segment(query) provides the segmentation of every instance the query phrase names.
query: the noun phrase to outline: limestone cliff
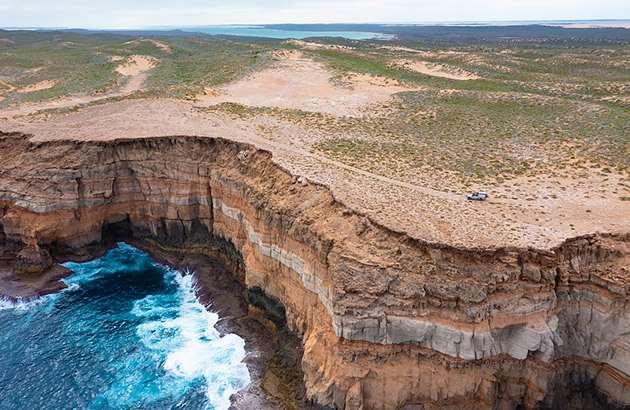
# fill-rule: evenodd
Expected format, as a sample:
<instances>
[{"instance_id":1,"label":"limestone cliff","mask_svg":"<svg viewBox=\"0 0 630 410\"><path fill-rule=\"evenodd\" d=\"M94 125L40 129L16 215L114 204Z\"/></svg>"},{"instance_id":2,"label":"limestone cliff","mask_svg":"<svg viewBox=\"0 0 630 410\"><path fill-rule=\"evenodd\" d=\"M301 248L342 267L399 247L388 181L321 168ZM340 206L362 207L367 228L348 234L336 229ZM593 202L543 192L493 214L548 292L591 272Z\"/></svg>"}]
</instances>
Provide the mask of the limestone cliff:
<instances>
[{"instance_id":1,"label":"limestone cliff","mask_svg":"<svg viewBox=\"0 0 630 410\"><path fill-rule=\"evenodd\" d=\"M0 137L0 212L5 239L37 250L39 265L47 261L41 250L57 255L99 244L105 232L122 228L158 246L218 256L250 288L258 287L285 306L288 328L303 339L304 351L302 362L308 397L330 408L363 409L433 408L518 408L621 407L630 406L630 236L599 234L571 239L552 251L513 248L463 249L422 242L378 225L336 201L327 188L289 174L272 161L271 153L226 140L196 137L148 138L102 142L63 141L32 143L23 135L5 134Z\"/></svg>"}]
</instances>

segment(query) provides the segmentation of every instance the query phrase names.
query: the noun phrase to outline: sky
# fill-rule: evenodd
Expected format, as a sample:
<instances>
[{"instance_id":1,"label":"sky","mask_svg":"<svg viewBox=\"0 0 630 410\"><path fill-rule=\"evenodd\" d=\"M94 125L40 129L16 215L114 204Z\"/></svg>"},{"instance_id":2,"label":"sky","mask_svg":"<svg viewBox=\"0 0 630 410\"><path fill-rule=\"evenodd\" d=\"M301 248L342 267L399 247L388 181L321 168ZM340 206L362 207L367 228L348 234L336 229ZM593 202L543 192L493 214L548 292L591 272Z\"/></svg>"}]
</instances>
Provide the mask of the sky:
<instances>
[{"instance_id":1,"label":"sky","mask_svg":"<svg viewBox=\"0 0 630 410\"><path fill-rule=\"evenodd\" d=\"M0 0L0 27L69 27L76 28L203 25L293 23L363 23L367 22L388 23L478 21L567 20L630 19L630 0L301 0L87 0Z\"/></svg>"}]
</instances>

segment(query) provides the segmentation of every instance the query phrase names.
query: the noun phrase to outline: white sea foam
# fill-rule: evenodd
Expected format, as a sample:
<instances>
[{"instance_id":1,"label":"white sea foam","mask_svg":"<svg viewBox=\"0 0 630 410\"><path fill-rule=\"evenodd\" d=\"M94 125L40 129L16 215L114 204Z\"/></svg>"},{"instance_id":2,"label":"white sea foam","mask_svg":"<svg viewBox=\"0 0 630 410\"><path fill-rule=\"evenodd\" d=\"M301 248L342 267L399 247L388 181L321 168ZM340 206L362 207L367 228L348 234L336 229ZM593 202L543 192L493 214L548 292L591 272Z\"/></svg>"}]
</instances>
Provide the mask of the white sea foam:
<instances>
[{"instance_id":1,"label":"white sea foam","mask_svg":"<svg viewBox=\"0 0 630 410\"><path fill-rule=\"evenodd\" d=\"M82 264L80 263L68 262L61 265L73 271L73 274L61 280L67 287L66 291L75 291L81 288L81 284L90 282L103 275L103 269L92 269L90 266L100 261L98 260Z\"/></svg>"},{"instance_id":2,"label":"white sea foam","mask_svg":"<svg viewBox=\"0 0 630 410\"><path fill-rule=\"evenodd\" d=\"M29 310L36 307L56 301L59 297L60 293L77 290L80 286L80 283L94 279L92 278L81 278L78 280L73 276L60 280L67 285L67 288L62 289L58 292L42 296L36 295L25 297L18 297L14 298L3 295L0 295L0 310L12 309L20 311Z\"/></svg>"},{"instance_id":3,"label":"white sea foam","mask_svg":"<svg viewBox=\"0 0 630 410\"><path fill-rule=\"evenodd\" d=\"M172 375L191 382L203 379L206 385L206 393L209 402L207 407L217 410L229 408L231 395L246 386L251 380L246 366L242 361L245 356L244 340L232 333L221 337L214 327L218 319L218 314L207 311L195 296L195 288L196 284L192 275L183 275L179 272L171 270L166 275L166 279L174 282L177 286L177 293L170 295L148 296L141 300L135 302L132 312L135 316L148 319L137 327L137 334L145 345L163 356L163 368Z\"/></svg>"},{"instance_id":4,"label":"white sea foam","mask_svg":"<svg viewBox=\"0 0 630 410\"><path fill-rule=\"evenodd\" d=\"M29 310L33 308L49 302L57 295L47 295L42 297L35 295L36 296L27 297L21 298L23 297L11 298L0 294L0 310L12 309L17 310Z\"/></svg>"},{"instance_id":5,"label":"white sea foam","mask_svg":"<svg viewBox=\"0 0 630 410\"><path fill-rule=\"evenodd\" d=\"M98 329L101 322L111 323L132 323L142 346L133 349L129 347L138 341L122 340L114 336L103 340L102 349L125 349L127 353L122 356L112 354L112 360L107 359L106 374L115 375L115 379L96 396L88 409L113 408L138 408L155 403L158 407L165 403L182 400L187 397L195 402L206 399L206 409L227 410L230 406L230 396L250 383L248 368L243 362L245 355L244 340L233 334L221 336L214 327L219 318L217 314L207 310L196 298L196 283L192 275L179 272L154 263L150 260L149 256L121 242L118 249L104 257L87 263L67 263L63 265L75 272L62 281L69 287L58 293L42 297L16 300L0 296L0 310L10 309L33 313L53 309L60 298L72 296L82 301L81 290L88 289L87 284L117 273L122 269L144 271L152 266L163 272L167 288L166 292L149 295L133 302L132 309L118 313L93 311L82 311L78 318L67 325L72 334L90 335L92 329ZM91 337L85 340L87 347L95 340Z\"/></svg>"}]
</instances>

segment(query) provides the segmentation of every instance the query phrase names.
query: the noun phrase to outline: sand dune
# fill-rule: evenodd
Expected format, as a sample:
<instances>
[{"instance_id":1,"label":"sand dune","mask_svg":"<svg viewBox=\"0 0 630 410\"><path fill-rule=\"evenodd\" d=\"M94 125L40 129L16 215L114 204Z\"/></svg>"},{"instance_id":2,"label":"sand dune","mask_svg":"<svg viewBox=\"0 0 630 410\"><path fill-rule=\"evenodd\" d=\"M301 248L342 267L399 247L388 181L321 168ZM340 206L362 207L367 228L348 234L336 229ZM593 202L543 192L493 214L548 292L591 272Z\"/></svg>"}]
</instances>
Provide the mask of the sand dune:
<instances>
[{"instance_id":1,"label":"sand dune","mask_svg":"<svg viewBox=\"0 0 630 410\"><path fill-rule=\"evenodd\" d=\"M473 73L460 68L441 64L424 62L420 61L403 60L394 64L402 68L409 70L418 72L422 74L438 77L456 80L470 80L479 79L480 77Z\"/></svg>"},{"instance_id":2,"label":"sand dune","mask_svg":"<svg viewBox=\"0 0 630 410\"><path fill-rule=\"evenodd\" d=\"M28 86L18 90L18 92L23 93L37 91L43 90L51 88L55 85L55 82L50 80L45 80Z\"/></svg>"},{"instance_id":3,"label":"sand dune","mask_svg":"<svg viewBox=\"0 0 630 410\"><path fill-rule=\"evenodd\" d=\"M227 102L232 102L252 106L266 106L329 113L337 115L358 115L363 108L373 103L386 100L394 93L411 90L395 80L383 77L353 74L340 78L333 78L333 73L326 69L325 65L302 58L300 54L294 52L275 55L280 60L274 67L260 71L238 82L213 90L206 90L206 95L198 96L203 105L211 105Z\"/></svg>"}]
</instances>

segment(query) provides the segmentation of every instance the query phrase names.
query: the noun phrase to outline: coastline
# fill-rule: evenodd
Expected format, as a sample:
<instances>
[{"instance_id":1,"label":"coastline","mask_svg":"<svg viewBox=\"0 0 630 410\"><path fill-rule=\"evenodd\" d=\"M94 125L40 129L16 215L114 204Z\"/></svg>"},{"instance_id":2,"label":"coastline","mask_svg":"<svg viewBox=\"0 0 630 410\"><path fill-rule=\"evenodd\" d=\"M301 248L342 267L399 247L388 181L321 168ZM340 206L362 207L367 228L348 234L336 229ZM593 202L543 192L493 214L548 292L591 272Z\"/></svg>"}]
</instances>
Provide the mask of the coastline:
<instances>
[{"instance_id":1,"label":"coastline","mask_svg":"<svg viewBox=\"0 0 630 410\"><path fill-rule=\"evenodd\" d=\"M125 237L122 241L150 255L155 262L194 277L196 281L196 294L201 303L209 310L219 315L219 320L214 326L221 334L233 333L244 339L247 355L244 361L250 373L251 381L249 385L232 396L232 406L237 409L248 410L320 409L320 407L305 401L306 395L301 367L301 362L303 351L301 340L286 329L286 318L281 318L285 323L276 320L273 316L273 301L267 300L260 301L260 295L252 295L238 278L238 272L231 272L225 261L220 261L212 257L184 249L166 249L158 244L149 243L145 240Z\"/></svg>"},{"instance_id":2,"label":"coastline","mask_svg":"<svg viewBox=\"0 0 630 410\"><path fill-rule=\"evenodd\" d=\"M283 348L278 349L280 331L273 322L265 318L265 311L248 303L247 288L220 262L208 256L192 253L188 254L185 250L167 250L139 239L126 237L107 240L98 246L84 248L81 253L56 255L53 265L41 275L15 277L11 264L6 261L0 261L0 299L14 303L33 301L50 294L59 292L68 287L61 280L75 273L60 264L67 262L85 262L100 258L110 250L117 247L117 242L124 242L148 254L155 262L194 277L196 282L196 296L206 309L220 315L215 327L221 335L233 333L245 340L246 355L244 362L247 366L251 380L250 384L231 397L232 407L241 410L276 410L302 408L295 397L300 393L286 387L287 379L296 370L287 368L287 362L299 366L302 355L300 343L298 339L280 342ZM288 385L302 384L301 380L291 380ZM287 359L286 350L298 357ZM285 349L287 345L293 349Z\"/></svg>"},{"instance_id":3,"label":"coastline","mask_svg":"<svg viewBox=\"0 0 630 410\"><path fill-rule=\"evenodd\" d=\"M246 410L268 409L273 410L283 409L274 398L268 396L262 391L261 386L268 363L274 355L275 347L275 339L263 325L249 316L247 301L245 297L245 287L237 281L227 269L219 262L202 255L186 254L184 249L181 253L167 251L138 240L125 238L124 242L148 254L155 262L179 271L186 275L193 275L196 281L196 296L206 309L219 315L219 319L215 326L222 336L227 333L233 333L245 340L245 349L247 354L244 360L250 374L251 381L249 385L232 396L231 401L234 408Z\"/></svg>"},{"instance_id":4,"label":"coastline","mask_svg":"<svg viewBox=\"0 0 630 410\"><path fill-rule=\"evenodd\" d=\"M71 275L72 271L60 265L56 264L49 268L41 276L30 276L18 277L13 274L13 269L12 264L2 260L0 263L0 300L9 301L13 303L34 300L47 295L59 292L67 287L61 280Z\"/></svg>"},{"instance_id":5,"label":"coastline","mask_svg":"<svg viewBox=\"0 0 630 410\"><path fill-rule=\"evenodd\" d=\"M11 212L3 220L8 239L28 244L35 235L39 244L57 257L76 248L83 255L87 245L135 236L148 248L175 251L171 264L190 267L181 254L202 254L221 261L248 290L248 302L258 308L277 307L279 316L261 314L264 319L287 327L302 338L304 350L300 366L309 399L326 407L384 409L426 403L444 407L454 403L468 403L472 406L513 406L524 401L532 408L550 400L563 400L572 388L586 391L585 406L602 395L610 399L610 405L627 403L624 341L625 296L629 293L621 275L630 252L627 236L607 234L577 237L551 252L532 249L467 250L418 242L381 226L339 204L322 186L308 183L297 185L298 179L272 163L270 153L221 139L169 139L119 140L114 147L79 143L61 146L59 156L71 149L75 156L65 155L59 187L64 196L40 195L31 212L23 207L20 173L6 178L14 193L7 198ZM87 154L103 159L74 174L77 145ZM497 389L514 389L514 396L496 395ZM190 154L198 155L198 163L190 165ZM118 159L113 165L106 161L115 154ZM213 277L193 267L203 277ZM602 307L589 303L596 298ZM248 312L261 316L257 308ZM32 165L42 167L41 159Z\"/></svg>"}]
</instances>

